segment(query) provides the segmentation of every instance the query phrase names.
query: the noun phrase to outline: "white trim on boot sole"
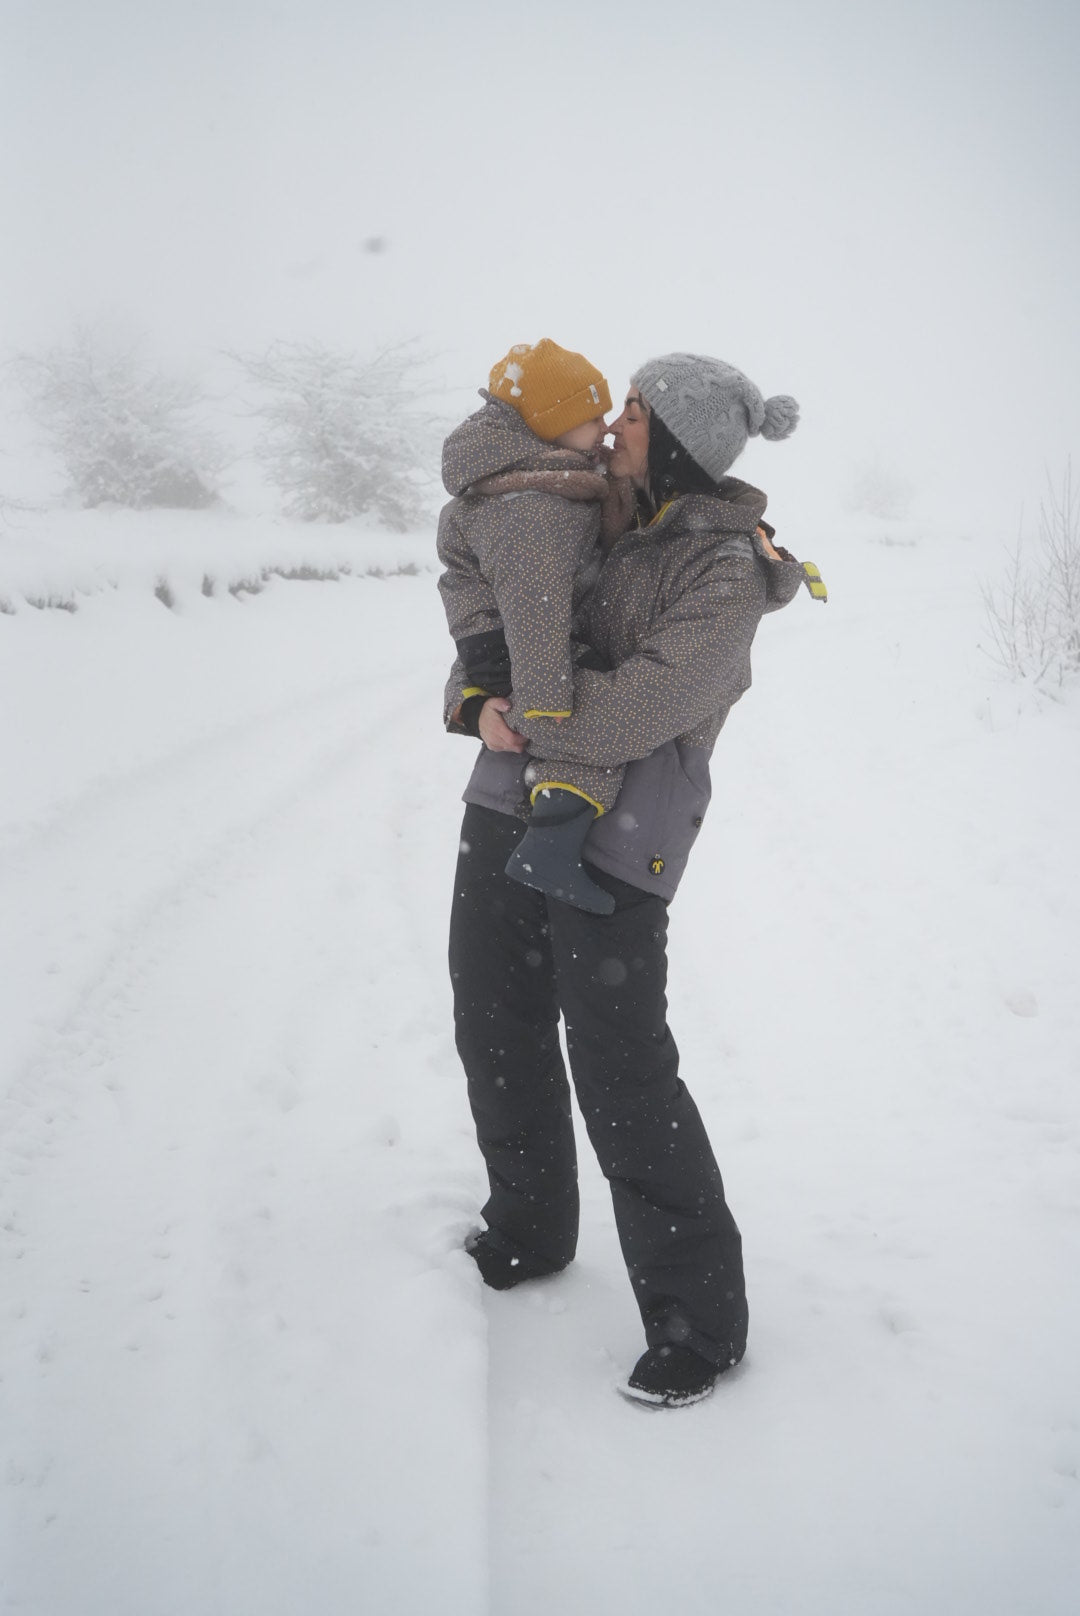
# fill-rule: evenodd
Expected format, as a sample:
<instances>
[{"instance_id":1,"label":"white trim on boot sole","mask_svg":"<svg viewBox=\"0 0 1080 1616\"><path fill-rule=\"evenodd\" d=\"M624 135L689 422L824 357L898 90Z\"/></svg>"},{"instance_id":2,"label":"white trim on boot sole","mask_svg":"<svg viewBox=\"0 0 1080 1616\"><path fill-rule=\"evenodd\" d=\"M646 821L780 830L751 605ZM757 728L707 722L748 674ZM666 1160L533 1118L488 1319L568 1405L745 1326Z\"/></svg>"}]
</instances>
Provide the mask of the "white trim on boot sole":
<instances>
[{"instance_id":1,"label":"white trim on boot sole","mask_svg":"<svg viewBox=\"0 0 1080 1616\"><path fill-rule=\"evenodd\" d=\"M615 1382L614 1389L627 1401L640 1407L653 1409L666 1408L684 1408L703 1401L712 1395L716 1387L715 1381L705 1388L682 1395L670 1393L655 1393L631 1387L628 1380Z\"/></svg>"}]
</instances>

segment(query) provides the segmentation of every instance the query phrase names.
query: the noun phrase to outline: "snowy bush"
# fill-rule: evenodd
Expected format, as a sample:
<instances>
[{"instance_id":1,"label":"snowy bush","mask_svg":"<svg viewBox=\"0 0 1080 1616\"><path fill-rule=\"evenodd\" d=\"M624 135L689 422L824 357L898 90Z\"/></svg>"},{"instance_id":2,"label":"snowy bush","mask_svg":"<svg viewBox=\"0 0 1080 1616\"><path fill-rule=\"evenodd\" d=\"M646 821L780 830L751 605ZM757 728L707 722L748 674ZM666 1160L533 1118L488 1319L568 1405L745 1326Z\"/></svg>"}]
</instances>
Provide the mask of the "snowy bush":
<instances>
[{"instance_id":1,"label":"snowy bush","mask_svg":"<svg viewBox=\"0 0 1080 1616\"><path fill-rule=\"evenodd\" d=\"M82 328L69 341L39 352L19 354L12 362L25 394L28 412L44 433L47 446L61 458L79 501L87 508L109 503L137 509L156 507L200 509L216 501L215 481L225 458L218 441L200 424L199 413L204 400L198 384L188 377L165 373L145 355L140 342L120 346Z\"/></svg>"},{"instance_id":2,"label":"snowy bush","mask_svg":"<svg viewBox=\"0 0 1080 1616\"><path fill-rule=\"evenodd\" d=\"M304 520L338 522L369 512L394 531L405 531L425 520L435 445L434 422L422 407L429 390L419 380L420 359L407 347L387 348L366 359L317 344L278 342L260 356L234 356L263 395L253 412L263 425L257 453L270 481L285 495L287 513Z\"/></svg>"},{"instance_id":3,"label":"snowy bush","mask_svg":"<svg viewBox=\"0 0 1080 1616\"><path fill-rule=\"evenodd\" d=\"M1004 578L999 585L983 587L983 601L992 643L984 649L1013 677L1028 679L1041 686L1061 685L1069 675L1080 672L1080 500L1074 491L1070 461L1058 489L1048 482L1048 494L1040 509L1038 534L1033 551L1024 551L1023 536L1009 556Z\"/></svg>"}]
</instances>

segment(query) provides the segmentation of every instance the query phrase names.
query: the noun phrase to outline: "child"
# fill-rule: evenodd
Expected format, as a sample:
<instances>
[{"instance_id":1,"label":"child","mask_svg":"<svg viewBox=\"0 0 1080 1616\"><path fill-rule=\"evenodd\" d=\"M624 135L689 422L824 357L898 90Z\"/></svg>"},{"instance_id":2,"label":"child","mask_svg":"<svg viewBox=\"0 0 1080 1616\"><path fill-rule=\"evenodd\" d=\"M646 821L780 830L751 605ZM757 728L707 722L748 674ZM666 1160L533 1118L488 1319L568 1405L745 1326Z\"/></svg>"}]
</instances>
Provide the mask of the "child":
<instances>
[{"instance_id":1,"label":"child","mask_svg":"<svg viewBox=\"0 0 1080 1616\"><path fill-rule=\"evenodd\" d=\"M448 436L443 450L443 481L452 498L440 515L437 550L445 568L438 583L465 675L461 718L472 733L488 697L514 695L513 724L527 735L529 719L569 717L573 709L574 617L598 573L602 506L610 487L595 455L604 438L611 401L607 380L582 356L545 339L534 345L518 344L491 370L485 405ZM510 877L583 909L610 915L615 901L584 869L580 850L595 818L613 806L624 771L558 764L558 779L543 780L532 789L531 825L505 868Z\"/></svg>"}]
</instances>

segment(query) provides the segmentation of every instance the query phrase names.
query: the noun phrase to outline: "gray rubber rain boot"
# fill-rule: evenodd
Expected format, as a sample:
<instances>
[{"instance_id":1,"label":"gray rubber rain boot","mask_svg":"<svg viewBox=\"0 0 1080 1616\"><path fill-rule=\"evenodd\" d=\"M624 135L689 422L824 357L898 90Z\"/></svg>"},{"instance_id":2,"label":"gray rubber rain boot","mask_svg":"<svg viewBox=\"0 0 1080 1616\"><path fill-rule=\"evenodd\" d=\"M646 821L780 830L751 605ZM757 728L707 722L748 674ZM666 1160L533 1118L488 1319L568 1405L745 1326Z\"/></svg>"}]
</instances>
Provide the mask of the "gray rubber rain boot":
<instances>
[{"instance_id":1,"label":"gray rubber rain boot","mask_svg":"<svg viewBox=\"0 0 1080 1616\"><path fill-rule=\"evenodd\" d=\"M549 787L538 792L533 805L529 828L507 863L504 871L509 877L559 900L592 913L609 916L615 908L614 898L591 878L581 861L581 847L596 816L596 809L589 800L571 790Z\"/></svg>"}]
</instances>

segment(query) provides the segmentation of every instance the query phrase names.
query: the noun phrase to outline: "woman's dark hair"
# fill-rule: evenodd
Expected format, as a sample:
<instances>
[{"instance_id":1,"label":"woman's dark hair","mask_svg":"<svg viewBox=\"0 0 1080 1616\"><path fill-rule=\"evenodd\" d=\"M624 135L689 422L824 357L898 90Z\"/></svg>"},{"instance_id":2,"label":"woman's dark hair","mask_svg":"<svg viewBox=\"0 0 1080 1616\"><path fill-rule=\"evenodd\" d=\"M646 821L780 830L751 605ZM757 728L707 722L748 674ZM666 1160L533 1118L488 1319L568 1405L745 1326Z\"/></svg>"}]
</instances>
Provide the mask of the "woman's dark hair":
<instances>
[{"instance_id":1,"label":"woman's dark hair","mask_svg":"<svg viewBox=\"0 0 1080 1616\"><path fill-rule=\"evenodd\" d=\"M649 416L649 440L647 464L650 494L657 506L683 494L716 492L716 483L674 436L654 409Z\"/></svg>"}]
</instances>

